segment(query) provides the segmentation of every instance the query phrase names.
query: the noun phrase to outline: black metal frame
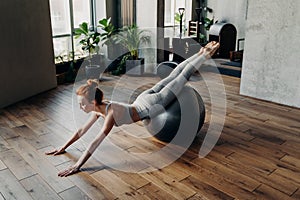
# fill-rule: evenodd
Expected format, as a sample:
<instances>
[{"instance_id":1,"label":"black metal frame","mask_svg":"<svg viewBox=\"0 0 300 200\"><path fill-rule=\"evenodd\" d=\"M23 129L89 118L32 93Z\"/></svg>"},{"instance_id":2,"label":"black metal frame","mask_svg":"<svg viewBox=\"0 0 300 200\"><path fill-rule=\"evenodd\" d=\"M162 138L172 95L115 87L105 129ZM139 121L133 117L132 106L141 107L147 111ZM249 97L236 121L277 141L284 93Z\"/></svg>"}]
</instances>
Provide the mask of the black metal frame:
<instances>
[{"instance_id":1,"label":"black metal frame","mask_svg":"<svg viewBox=\"0 0 300 200\"><path fill-rule=\"evenodd\" d=\"M74 26L74 15L73 4L73 0L69 0L69 5L70 19L70 23L71 33L69 34L53 35L52 38L61 38L70 37L71 39L71 45L72 59L73 61L75 56L74 47L74 39L73 41L74 33L76 28ZM94 0L90 0L90 20L91 28L94 30L96 30L96 23L97 25L96 18L96 1Z\"/></svg>"}]
</instances>

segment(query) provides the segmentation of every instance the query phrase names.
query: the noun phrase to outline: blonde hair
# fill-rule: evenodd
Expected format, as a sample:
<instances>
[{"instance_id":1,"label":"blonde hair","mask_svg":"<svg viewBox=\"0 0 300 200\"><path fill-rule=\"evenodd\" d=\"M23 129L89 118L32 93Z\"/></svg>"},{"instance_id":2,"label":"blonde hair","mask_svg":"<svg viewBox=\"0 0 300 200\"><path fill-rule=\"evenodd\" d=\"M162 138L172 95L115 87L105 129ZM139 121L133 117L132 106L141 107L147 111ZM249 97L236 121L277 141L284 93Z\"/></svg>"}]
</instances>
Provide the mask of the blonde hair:
<instances>
[{"instance_id":1,"label":"blonde hair","mask_svg":"<svg viewBox=\"0 0 300 200\"><path fill-rule=\"evenodd\" d=\"M76 90L76 94L82 96L86 97L87 98L89 102L92 102L94 99L98 105L101 105L102 103L103 97L103 93L99 88L99 81L96 79L90 79L86 81L88 82L87 83L81 86Z\"/></svg>"}]
</instances>

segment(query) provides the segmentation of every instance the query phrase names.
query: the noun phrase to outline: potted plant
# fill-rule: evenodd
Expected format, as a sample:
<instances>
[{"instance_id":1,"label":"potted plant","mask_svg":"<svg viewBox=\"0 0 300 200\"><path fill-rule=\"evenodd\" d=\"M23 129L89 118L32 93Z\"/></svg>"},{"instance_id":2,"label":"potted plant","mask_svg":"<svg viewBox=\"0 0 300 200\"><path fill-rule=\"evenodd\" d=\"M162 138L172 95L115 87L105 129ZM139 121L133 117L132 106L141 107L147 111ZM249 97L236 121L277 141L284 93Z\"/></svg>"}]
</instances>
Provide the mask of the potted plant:
<instances>
[{"instance_id":1,"label":"potted plant","mask_svg":"<svg viewBox=\"0 0 300 200\"><path fill-rule=\"evenodd\" d=\"M115 37L113 37L117 32L117 30L113 24L111 22L111 18L103 18L98 22L99 24L98 26L101 30L101 35L100 35L102 42L102 46L105 45L107 46L107 55L108 59L113 60L117 57L122 54L121 49L118 45L115 40Z\"/></svg>"},{"instance_id":2,"label":"potted plant","mask_svg":"<svg viewBox=\"0 0 300 200\"><path fill-rule=\"evenodd\" d=\"M207 38L207 32L205 31L209 31L209 30L211 26L212 24L213 26L214 20L215 19L210 19L206 17L205 19L204 17L204 24L205 32L203 33L199 33L199 43L203 46L204 46L208 43Z\"/></svg>"},{"instance_id":3,"label":"potted plant","mask_svg":"<svg viewBox=\"0 0 300 200\"><path fill-rule=\"evenodd\" d=\"M150 36L145 34L145 30L141 30L135 25L130 25L132 26L127 26L123 27L122 31L116 35L116 39L117 43L121 44L122 46L128 50L129 54L128 58L126 61L126 73L129 74L136 75L140 75L144 73L144 65L143 67L144 62L144 58L140 58L139 55L139 51L140 45L144 44L148 44L152 41L151 40Z\"/></svg>"},{"instance_id":4,"label":"potted plant","mask_svg":"<svg viewBox=\"0 0 300 200\"><path fill-rule=\"evenodd\" d=\"M77 71L74 66L78 63L79 60L73 60L73 54L72 52L66 53L67 52L62 52L60 55L56 56L55 57L56 75L57 80L58 84L62 84L66 82L73 82L75 79Z\"/></svg>"},{"instance_id":5,"label":"potted plant","mask_svg":"<svg viewBox=\"0 0 300 200\"><path fill-rule=\"evenodd\" d=\"M60 74L64 73L68 71L70 66L70 57L66 54L61 53L60 55L56 56L55 57L56 73L56 74Z\"/></svg>"},{"instance_id":6,"label":"potted plant","mask_svg":"<svg viewBox=\"0 0 300 200\"><path fill-rule=\"evenodd\" d=\"M101 34L96 31L89 30L88 23L84 22L83 23L79 25L79 28L75 30L75 37L76 39L80 37L82 38L79 42L82 46L82 50L88 52L88 58L87 58L89 65L85 66L85 70L87 78L99 79L102 69L100 65L100 61L101 57L98 52L99 52L99 49L100 35Z\"/></svg>"}]
</instances>

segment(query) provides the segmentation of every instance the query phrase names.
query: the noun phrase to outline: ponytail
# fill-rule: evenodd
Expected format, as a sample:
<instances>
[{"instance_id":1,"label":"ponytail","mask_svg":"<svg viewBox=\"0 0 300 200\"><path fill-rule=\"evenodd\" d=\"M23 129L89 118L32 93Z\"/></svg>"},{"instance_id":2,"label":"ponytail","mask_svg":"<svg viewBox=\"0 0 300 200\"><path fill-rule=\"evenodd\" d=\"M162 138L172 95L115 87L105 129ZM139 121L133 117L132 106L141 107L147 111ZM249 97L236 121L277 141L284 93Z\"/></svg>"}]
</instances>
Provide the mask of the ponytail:
<instances>
[{"instance_id":1,"label":"ponytail","mask_svg":"<svg viewBox=\"0 0 300 200\"><path fill-rule=\"evenodd\" d=\"M81 86L77 89L76 94L82 96L86 97L90 102L94 100L95 100L98 105L101 105L102 103L103 97L103 93L99 88L99 83L97 79L91 79L87 80L87 82L88 83Z\"/></svg>"}]
</instances>

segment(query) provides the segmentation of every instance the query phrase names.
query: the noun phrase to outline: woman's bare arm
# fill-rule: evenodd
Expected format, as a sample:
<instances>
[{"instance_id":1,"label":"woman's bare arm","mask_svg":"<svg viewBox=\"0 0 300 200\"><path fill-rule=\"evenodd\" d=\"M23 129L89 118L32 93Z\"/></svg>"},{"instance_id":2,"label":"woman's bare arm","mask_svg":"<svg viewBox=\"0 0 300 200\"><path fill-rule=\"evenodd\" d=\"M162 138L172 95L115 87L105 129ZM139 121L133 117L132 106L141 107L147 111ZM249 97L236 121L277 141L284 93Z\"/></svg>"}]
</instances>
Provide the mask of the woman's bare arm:
<instances>
[{"instance_id":1,"label":"woman's bare arm","mask_svg":"<svg viewBox=\"0 0 300 200\"><path fill-rule=\"evenodd\" d=\"M78 172L82 166L90 157L94 152L96 149L102 142L109 133L113 127L115 123L113 116L113 112L112 109L110 109L106 117L102 128L100 132L95 139L91 142L86 150L80 158L76 163L76 164L63 171L59 172L58 176L64 177Z\"/></svg>"},{"instance_id":2,"label":"woman's bare arm","mask_svg":"<svg viewBox=\"0 0 300 200\"><path fill-rule=\"evenodd\" d=\"M73 134L73 135L62 147L45 152L46 155L51 155L51 154L55 155L59 155L60 154L65 153L65 149L69 147L69 146L75 142L87 132L92 125L96 122L98 118L96 113L93 113L84 125Z\"/></svg>"}]
</instances>

